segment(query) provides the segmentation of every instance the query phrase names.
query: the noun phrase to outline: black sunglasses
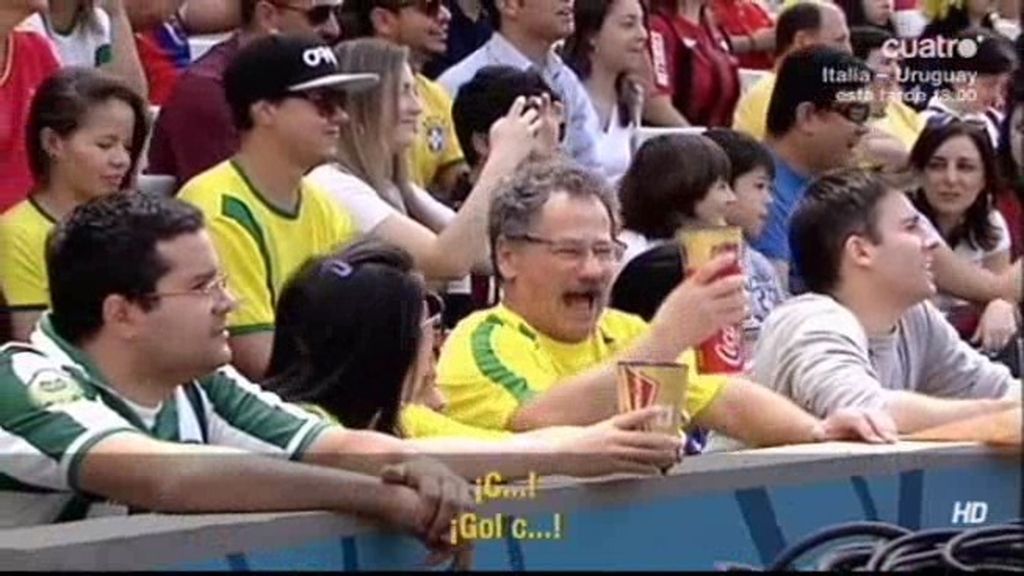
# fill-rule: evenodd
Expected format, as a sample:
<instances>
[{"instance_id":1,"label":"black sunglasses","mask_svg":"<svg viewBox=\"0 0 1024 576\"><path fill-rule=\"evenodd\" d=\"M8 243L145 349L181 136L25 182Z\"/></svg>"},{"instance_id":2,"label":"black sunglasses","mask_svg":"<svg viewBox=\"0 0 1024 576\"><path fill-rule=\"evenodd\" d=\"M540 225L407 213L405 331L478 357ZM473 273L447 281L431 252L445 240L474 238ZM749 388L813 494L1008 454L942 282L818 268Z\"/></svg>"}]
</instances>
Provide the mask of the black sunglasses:
<instances>
[{"instance_id":1,"label":"black sunglasses","mask_svg":"<svg viewBox=\"0 0 1024 576\"><path fill-rule=\"evenodd\" d=\"M303 99L311 103L320 115L326 118L331 118L340 110L344 110L347 103L347 93L343 91L325 90L316 90L312 90L289 93L288 97Z\"/></svg>"},{"instance_id":2,"label":"black sunglasses","mask_svg":"<svg viewBox=\"0 0 1024 576\"><path fill-rule=\"evenodd\" d=\"M832 104L829 108L841 115L848 120L857 124L863 124L869 119L871 112L871 105L865 102L842 102Z\"/></svg>"}]
</instances>

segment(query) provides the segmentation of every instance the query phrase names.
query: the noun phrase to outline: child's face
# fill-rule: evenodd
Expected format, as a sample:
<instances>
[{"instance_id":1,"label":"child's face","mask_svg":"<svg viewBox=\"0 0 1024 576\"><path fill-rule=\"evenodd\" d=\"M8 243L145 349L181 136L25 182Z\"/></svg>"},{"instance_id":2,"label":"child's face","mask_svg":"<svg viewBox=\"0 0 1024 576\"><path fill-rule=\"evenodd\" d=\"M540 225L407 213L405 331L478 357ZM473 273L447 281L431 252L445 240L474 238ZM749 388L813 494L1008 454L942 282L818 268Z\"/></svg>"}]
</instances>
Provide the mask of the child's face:
<instances>
[{"instance_id":1,"label":"child's face","mask_svg":"<svg viewBox=\"0 0 1024 576\"><path fill-rule=\"evenodd\" d=\"M772 181L766 168L760 166L734 179L734 189L736 200L728 206L725 217L728 224L741 227L747 238L755 238L759 236L763 228L772 199Z\"/></svg>"},{"instance_id":2,"label":"child's face","mask_svg":"<svg viewBox=\"0 0 1024 576\"><path fill-rule=\"evenodd\" d=\"M695 211L698 220L705 224L716 226L724 225L726 213L730 205L735 203L736 197L728 183L723 179L719 179L711 187L703 199L696 204Z\"/></svg>"}]
</instances>

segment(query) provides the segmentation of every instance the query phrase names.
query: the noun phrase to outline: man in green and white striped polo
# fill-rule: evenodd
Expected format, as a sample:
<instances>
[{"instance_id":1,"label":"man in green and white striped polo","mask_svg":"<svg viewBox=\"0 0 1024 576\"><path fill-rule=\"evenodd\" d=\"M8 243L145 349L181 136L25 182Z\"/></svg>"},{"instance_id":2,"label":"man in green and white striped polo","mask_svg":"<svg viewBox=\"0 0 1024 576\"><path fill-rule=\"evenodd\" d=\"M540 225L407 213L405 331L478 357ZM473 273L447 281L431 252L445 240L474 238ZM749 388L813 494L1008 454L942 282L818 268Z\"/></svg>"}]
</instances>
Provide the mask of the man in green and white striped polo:
<instances>
[{"instance_id":1,"label":"man in green and white striped polo","mask_svg":"<svg viewBox=\"0 0 1024 576\"><path fill-rule=\"evenodd\" d=\"M444 542L452 519L472 507L468 485L442 465L418 456L405 442L385 435L333 426L257 387L231 368L226 318L237 302L229 292L199 210L177 200L127 192L82 205L54 231L46 252L52 307L39 324L29 343L11 343L0 349L0 528L30 525L140 509L169 512L206 512L328 510L371 517L416 535L435 551L435 559L460 552Z\"/></svg>"}]
</instances>

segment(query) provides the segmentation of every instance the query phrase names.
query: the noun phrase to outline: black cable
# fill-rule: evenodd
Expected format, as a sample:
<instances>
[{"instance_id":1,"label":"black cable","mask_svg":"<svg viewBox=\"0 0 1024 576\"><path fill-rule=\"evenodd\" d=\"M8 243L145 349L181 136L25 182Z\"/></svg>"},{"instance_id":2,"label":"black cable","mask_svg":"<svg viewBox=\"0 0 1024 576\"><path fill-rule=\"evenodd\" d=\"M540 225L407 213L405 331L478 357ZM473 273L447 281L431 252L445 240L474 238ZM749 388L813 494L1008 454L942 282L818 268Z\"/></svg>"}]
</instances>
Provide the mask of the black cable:
<instances>
[{"instance_id":1,"label":"black cable","mask_svg":"<svg viewBox=\"0 0 1024 576\"><path fill-rule=\"evenodd\" d=\"M942 551L943 561L951 568L964 571L973 571L977 570L976 566L970 566L959 557L969 553L976 555L981 552L990 553L1005 553L1005 556L997 557L998 560L1020 561L1021 551L1024 546L1024 526L1016 524L986 527L963 532L955 536L948 541Z\"/></svg>"},{"instance_id":2,"label":"black cable","mask_svg":"<svg viewBox=\"0 0 1024 576\"><path fill-rule=\"evenodd\" d=\"M913 533L909 532L891 541L878 549L865 565L866 570L884 570L893 569L888 564L895 562L901 555L919 553L933 549L937 543L944 543L951 537L959 533L959 529L932 529Z\"/></svg>"},{"instance_id":3,"label":"black cable","mask_svg":"<svg viewBox=\"0 0 1024 576\"><path fill-rule=\"evenodd\" d=\"M897 525L879 522L852 522L835 525L818 531L786 548L765 570L770 571L792 570L797 561L807 553L826 544L834 545L819 558L817 571L909 571L936 569L974 572L982 570L1024 573L1024 519L1018 518L1001 524L974 528L938 528L913 532ZM757 568L738 563L720 562L715 565L719 571L762 571ZM860 537L860 541L840 543L836 541Z\"/></svg>"},{"instance_id":4,"label":"black cable","mask_svg":"<svg viewBox=\"0 0 1024 576\"><path fill-rule=\"evenodd\" d=\"M818 563L818 571L838 571L849 572L864 565L877 548L878 544L866 544L860 542L838 547L827 555Z\"/></svg>"},{"instance_id":5,"label":"black cable","mask_svg":"<svg viewBox=\"0 0 1024 576\"><path fill-rule=\"evenodd\" d=\"M892 524L880 522L850 522L824 529L791 546L779 554L774 563L768 567L766 571L774 571L789 570L794 561L822 544L835 540L855 536L870 536L880 538L893 538L909 534L909 530Z\"/></svg>"}]
</instances>

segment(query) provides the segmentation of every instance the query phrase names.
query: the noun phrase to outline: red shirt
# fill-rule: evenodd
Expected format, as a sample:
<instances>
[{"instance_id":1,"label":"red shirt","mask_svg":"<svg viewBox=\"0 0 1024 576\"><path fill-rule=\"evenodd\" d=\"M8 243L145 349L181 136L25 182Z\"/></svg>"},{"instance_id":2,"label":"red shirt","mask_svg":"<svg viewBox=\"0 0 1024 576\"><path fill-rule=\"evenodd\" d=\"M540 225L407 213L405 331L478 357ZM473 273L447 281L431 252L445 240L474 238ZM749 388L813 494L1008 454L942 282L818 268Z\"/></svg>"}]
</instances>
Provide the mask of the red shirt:
<instances>
[{"instance_id":1,"label":"red shirt","mask_svg":"<svg viewBox=\"0 0 1024 576\"><path fill-rule=\"evenodd\" d=\"M191 60L187 32L177 16L173 16L165 22L143 32L135 33L137 51L149 86L149 100L153 105L162 106L184 70L189 67Z\"/></svg>"},{"instance_id":2,"label":"red shirt","mask_svg":"<svg viewBox=\"0 0 1024 576\"><path fill-rule=\"evenodd\" d=\"M733 111L740 94L737 61L728 50L728 45L721 31L711 26L703 16L700 26L678 16L670 17L660 13L653 13L650 22L650 43L654 68L655 88L659 93L669 95L677 109L694 125L727 127L731 126Z\"/></svg>"},{"instance_id":3,"label":"red shirt","mask_svg":"<svg viewBox=\"0 0 1024 576\"><path fill-rule=\"evenodd\" d=\"M769 13L755 0L712 0L711 5L716 21L724 32L731 36L749 36L760 30L774 28L774 23ZM738 55L737 57L741 68L764 70L772 69L774 59L770 51L761 51Z\"/></svg>"},{"instance_id":4,"label":"red shirt","mask_svg":"<svg viewBox=\"0 0 1024 576\"><path fill-rule=\"evenodd\" d=\"M237 35L214 46L198 60L180 77L160 111L153 130L149 151L147 173L173 175L179 188L196 175L231 157L239 148L239 136L234 126L230 109L223 91L223 75L229 63L240 48Z\"/></svg>"},{"instance_id":5,"label":"red shirt","mask_svg":"<svg viewBox=\"0 0 1024 576\"><path fill-rule=\"evenodd\" d=\"M7 54L0 73L0 212L23 200L34 183L29 167L26 146L26 130L31 103L38 87L46 78L60 69L60 61L49 40L31 31L12 31L7 39Z\"/></svg>"}]
</instances>

